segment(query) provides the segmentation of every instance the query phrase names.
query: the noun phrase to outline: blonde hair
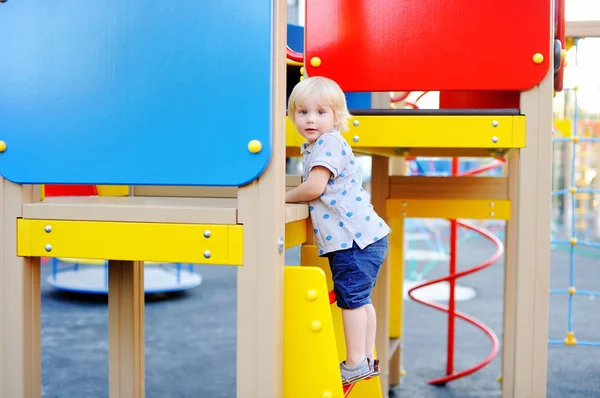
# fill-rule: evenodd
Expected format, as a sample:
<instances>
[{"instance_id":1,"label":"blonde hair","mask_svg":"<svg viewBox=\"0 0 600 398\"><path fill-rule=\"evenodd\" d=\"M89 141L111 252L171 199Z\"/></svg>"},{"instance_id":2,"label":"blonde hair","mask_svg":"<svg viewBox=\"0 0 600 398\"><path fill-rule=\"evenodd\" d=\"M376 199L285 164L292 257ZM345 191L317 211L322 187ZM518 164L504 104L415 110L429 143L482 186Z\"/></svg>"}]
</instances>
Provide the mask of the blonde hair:
<instances>
[{"instance_id":1,"label":"blonde hair","mask_svg":"<svg viewBox=\"0 0 600 398\"><path fill-rule=\"evenodd\" d=\"M341 132L349 131L349 126L348 119L352 117L347 108L346 98L344 93L338 84L334 81L324 77L316 76L314 77L306 78L298 83L293 89L288 101L288 116L292 122L295 122L296 107L312 95L316 95L320 99L325 102L331 107L335 115L337 127Z\"/></svg>"}]
</instances>

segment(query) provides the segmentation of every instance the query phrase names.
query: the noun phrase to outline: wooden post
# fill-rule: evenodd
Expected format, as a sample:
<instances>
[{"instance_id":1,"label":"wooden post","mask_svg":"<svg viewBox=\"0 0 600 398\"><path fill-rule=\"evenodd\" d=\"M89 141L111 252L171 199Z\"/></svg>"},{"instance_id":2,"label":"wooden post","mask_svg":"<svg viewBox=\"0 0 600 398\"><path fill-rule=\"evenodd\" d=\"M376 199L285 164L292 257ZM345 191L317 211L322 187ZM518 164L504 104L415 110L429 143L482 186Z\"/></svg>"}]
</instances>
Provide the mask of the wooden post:
<instances>
[{"instance_id":1,"label":"wooden post","mask_svg":"<svg viewBox=\"0 0 600 398\"><path fill-rule=\"evenodd\" d=\"M376 350L382 366L380 378L383 397L387 397L389 393L388 370L386 365L388 361L389 343L389 319L390 297L390 275L389 254L381 268L378 281L373 292L372 297L377 316ZM389 158L378 156L372 156L372 165L371 201L375 210L382 218L386 219L386 202L390 195L389 164Z\"/></svg>"},{"instance_id":2,"label":"wooden post","mask_svg":"<svg viewBox=\"0 0 600 398\"><path fill-rule=\"evenodd\" d=\"M39 187L17 185L0 177L0 318L0 397L23 398L35 398L41 396L41 349L40 336L41 332L40 317L40 259L16 257L17 241L17 218L22 217L22 204L39 200Z\"/></svg>"},{"instance_id":3,"label":"wooden post","mask_svg":"<svg viewBox=\"0 0 600 398\"><path fill-rule=\"evenodd\" d=\"M109 261L108 272L109 283L108 298L109 328L109 397L114 398L143 398L145 394L144 321L144 263L129 261Z\"/></svg>"},{"instance_id":4,"label":"wooden post","mask_svg":"<svg viewBox=\"0 0 600 398\"><path fill-rule=\"evenodd\" d=\"M511 201L511 220L507 223L506 242L505 303L502 386L503 398L528 397L546 397L548 321L550 272L550 257L552 142L552 66L549 73L539 86L521 94L521 111L526 115L527 147L510 156L508 176L509 181L508 194Z\"/></svg>"},{"instance_id":5,"label":"wooden post","mask_svg":"<svg viewBox=\"0 0 600 398\"><path fill-rule=\"evenodd\" d=\"M284 2L276 1L274 5L274 50L273 69L274 73L272 86L274 102L272 112L273 117L272 154L270 164L258 180L238 190L238 221L244 225L244 256L243 265L238 271L237 316L237 396L241 398L252 398L283 397L283 292L284 252L279 250L279 241L283 245L285 226L285 179L286 77L286 65L285 58L287 9Z\"/></svg>"}]
</instances>

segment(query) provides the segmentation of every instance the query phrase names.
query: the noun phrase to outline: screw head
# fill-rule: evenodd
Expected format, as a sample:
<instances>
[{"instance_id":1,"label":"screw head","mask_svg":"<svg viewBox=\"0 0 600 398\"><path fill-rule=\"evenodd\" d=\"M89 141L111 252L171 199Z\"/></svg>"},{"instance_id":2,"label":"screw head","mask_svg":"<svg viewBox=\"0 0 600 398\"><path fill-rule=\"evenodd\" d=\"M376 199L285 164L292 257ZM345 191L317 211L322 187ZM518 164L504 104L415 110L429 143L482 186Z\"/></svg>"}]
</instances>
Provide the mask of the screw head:
<instances>
[{"instance_id":1,"label":"screw head","mask_svg":"<svg viewBox=\"0 0 600 398\"><path fill-rule=\"evenodd\" d=\"M278 251L280 254L283 253L284 249L284 241L283 237L279 237L277 244L278 250Z\"/></svg>"},{"instance_id":2,"label":"screw head","mask_svg":"<svg viewBox=\"0 0 600 398\"><path fill-rule=\"evenodd\" d=\"M356 127L360 126L359 125L359 121L358 120L354 120L353 122L353 126Z\"/></svg>"},{"instance_id":3,"label":"screw head","mask_svg":"<svg viewBox=\"0 0 600 398\"><path fill-rule=\"evenodd\" d=\"M311 329L315 332L317 332L321 330L322 326L321 322L317 320L314 320L311 325Z\"/></svg>"},{"instance_id":4,"label":"screw head","mask_svg":"<svg viewBox=\"0 0 600 398\"><path fill-rule=\"evenodd\" d=\"M498 141L498 137L494 136L492 138L492 142L495 143L499 142Z\"/></svg>"},{"instance_id":5,"label":"screw head","mask_svg":"<svg viewBox=\"0 0 600 398\"><path fill-rule=\"evenodd\" d=\"M358 142L359 140L359 136L355 135L353 138L354 143L355 142Z\"/></svg>"},{"instance_id":6,"label":"screw head","mask_svg":"<svg viewBox=\"0 0 600 398\"><path fill-rule=\"evenodd\" d=\"M44 228L44 229L46 233L50 233L52 230L52 229L51 225L46 225Z\"/></svg>"},{"instance_id":7,"label":"screw head","mask_svg":"<svg viewBox=\"0 0 600 398\"><path fill-rule=\"evenodd\" d=\"M204 237L206 238L210 238L211 236L211 231L209 230L205 230L203 234Z\"/></svg>"},{"instance_id":8,"label":"screw head","mask_svg":"<svg viewBox=\"0 0 600 398\"><path fill-rule=\"evenodd\" d=\"M211 258L211 254L210 250L206 250L204 253L204 257L207 259Z\"/></svg>"},{"instance_id":9,"label":"screw head","mask_svg":"<svg viewBox=\"0 0 600 398\"><path fill-rule=\"evenodd\" d=\"M536 64L540 64L544 61L544 57L543 54L539 53L535 53L533 56L533 62Z\"/></svg>"},{"instance_id":10,"label":"screw head","mask_svg":"<svg viewBox=\"0 0 600 398\"><path fill-rule=\"evenodd\" d=\"M499 123L499 122L495 120L492 122L492 126L494 127L498 127Z\"/></svg>"},{"instance_id":11,"label":"screw head","mask_svg":"<svg viewBox=\"0 0 600 398\"><path fill-rule=\"evenodd\" d=\"M46 244L45 247L45 251L47 252L51 252L52 248L52 245L50 244Z\"/></svg>"}]
</instances>

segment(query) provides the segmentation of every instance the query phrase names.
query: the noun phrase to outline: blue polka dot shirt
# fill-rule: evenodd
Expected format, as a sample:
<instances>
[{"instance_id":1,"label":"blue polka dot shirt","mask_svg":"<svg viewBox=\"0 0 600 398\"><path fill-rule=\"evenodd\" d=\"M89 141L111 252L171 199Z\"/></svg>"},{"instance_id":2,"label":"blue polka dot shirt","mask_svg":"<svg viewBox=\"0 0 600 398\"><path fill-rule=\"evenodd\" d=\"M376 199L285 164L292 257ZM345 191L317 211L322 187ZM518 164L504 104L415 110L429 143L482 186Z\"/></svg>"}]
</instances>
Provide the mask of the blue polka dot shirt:
<instances>
[{"instance_id":1,"label":"blue polka dot shirt","mask_svg":"<svg viewBox=\"0 0 600 398\"><path fill-rule=\"evenodd\" d=\"M361 175L354 155L350 146L337 130L323 135L310 145L307 141L302 145L301 150L303 158L304 176L306 180L312 168L316 166L323 166L330 170L332 174L323 194L309 203L309 210L320 255L339 250L352 248L354 241L361 249L391 233L390 228L376 212L370 202L370 196L363 188Z\"/></svg>"}]
</instances>

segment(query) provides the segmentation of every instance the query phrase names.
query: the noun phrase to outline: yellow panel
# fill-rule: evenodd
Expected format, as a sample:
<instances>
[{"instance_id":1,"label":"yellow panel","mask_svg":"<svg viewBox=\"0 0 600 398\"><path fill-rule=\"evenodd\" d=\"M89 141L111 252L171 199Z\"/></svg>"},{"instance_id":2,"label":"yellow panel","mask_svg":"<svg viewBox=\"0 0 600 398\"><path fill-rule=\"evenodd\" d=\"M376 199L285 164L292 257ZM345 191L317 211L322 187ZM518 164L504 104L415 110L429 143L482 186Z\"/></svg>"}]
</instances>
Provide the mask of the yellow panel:
<instances>
[{"instance_id":1,"label":"yellow panel","mask_svg":"<svg viewBox=\"0 0 600 398\"><path fill-rule=\"evenodd\" d=\"M441 115L403 115L391 116L379 115L357 116L351 119L350 130L343 135L352 147L434 148L520 148L525 146L525 116L511 116L463 115L457 116ZM301 145L304 140L296 131L295 127L288 117L286 135L286 146L295 147ZM358 137L358 143L353 140L354 136ZM498 122L495 128L493 122Z\"/></svg>"},{"instance_id":2,"label":"yellow panel","mask_svg":"<svg viewBox=\"0 0 600 398\"><path fill-rule=\"evenodd\" d=\"M389 330L390 338L402 338L403 299L404 263L404 218L389 218L389 225L393 232L390 235L390 248L389 252L390 260L390 291L389 320Z\"/></svg>"},{"instance_id":3,"label":"yellow panel","mask_svg":"<svg viewBox=\"0 0 600 398\"><path fill-rule=\"evenodd\" d=\"M306 219L285 224L285 250L302 244L306 242Z\"/></svg>"},{"instance_id":4,"label":"yellow panel","mask_svg":"<svg viewBox=\"0 0 600 398\"><path fill-rule=\"evenodd\" d=\"M70 258L62 257L58 259L64 263L76 264L95 265L99 266L105 264L107 260L95 259Z\"/></svg>"},{"instance_id":5,"label":"yellow panel","mask_svg":"<svg viewBox=\"0 0 600 398\"><path fill-rule=\"evenodd\" d=\"M325 276L320 269L313 267L286 266L284 273L284 344L283 352L284 358L283 380L284 398L326 397L328 391L333 398L342 398L343 396L334 328L325 280Z\"/></svg>"},{"instance_id":6,"label":"yellow panel","mask_svg":"<svg viewBox=\"0 0 600 398\"><path fill-rule=\"evenodd\" d=\"M493 219L506 220L510 219L510 200L477 200L455 199L389 199L387 202L387 213L389 217L428 218L461 219Z\"/></svg>"},{"instance_id":7,"label":"yellow panel","mask_svg":"<svg viewBox=\"0 0 600 398\"><path fill-rule=\"evenodd\" d=\"M526 147L526 117L513 117L513 144L512 148L522 148Z\"/></svg>"},{"instance_id":8,"label":"yellow panel","mask_svg":"<svg viewBox=\"0 0 600 398\"><path fill-rule=\"evenodd\" d=\"M40 220L18 219L18 255L36 257L42 256L114 260L197 263L229 265L242 265L243 226L145 223L131 223L49 220ZM210 237L204 237L205 231L210 231ZM210 257L205 259L205 254L210 252ZM48 226L52 229L46 232Z\"/></svg>"},{"instance_id":9,"label":"yellow panel","mask_svg":"<svg viewBox=\"0 0 600 398\"><path fill-rule=\"evenodd\" d=\"M322 269L326 276L327 285L328 291L333 290L333 285L330 267L329 266L329 260L325 257L320 257L318 254L318 250L317 246L313 245L302 245L301 250L300 260L302 266L313 266Z\"/></svg>"},{"instance_id":10,"label":"yellow panel","mask_svg":"<svg viewBox=\"0 0 600 398\"><path fill-rule=\"evenodd\" d=\"M229 265L243 265L243 225L227 225L228 237L228 255Z\"/></svg>"},{"instance_id":11,"label":"yellow panel","mask_svg":"<svg viewBox=\"0 0 600 398\"><path fill-rule=\"evenodd\" d=\"M568 119L560 119L558 120L554 120L554 122L553 122L556 135L558 137L566 138L571 137L572 133L572 121Z\"/></svg>"},{"instance_id":12,"label":"yellow panel","mask_svg":"<svg viewBox=\"0 0 600 398\"><path fill-rule=\"evenodd\" d=\"M129 186L113 185L97 185L98 196L129 196Z\"/></svg>"}]
</instances>

